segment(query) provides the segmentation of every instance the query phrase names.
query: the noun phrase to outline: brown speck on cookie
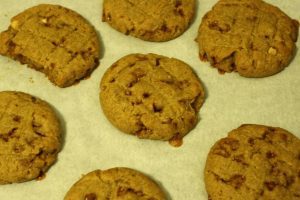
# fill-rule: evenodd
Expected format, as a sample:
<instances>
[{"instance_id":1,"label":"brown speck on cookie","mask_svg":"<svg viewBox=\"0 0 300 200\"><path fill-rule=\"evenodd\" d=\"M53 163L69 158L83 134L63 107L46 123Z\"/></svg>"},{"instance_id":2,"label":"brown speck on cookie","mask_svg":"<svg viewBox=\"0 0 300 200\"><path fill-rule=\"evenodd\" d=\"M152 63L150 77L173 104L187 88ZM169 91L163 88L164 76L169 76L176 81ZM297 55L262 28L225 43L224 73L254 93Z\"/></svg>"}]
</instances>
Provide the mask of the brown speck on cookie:
<instances>
[{"instance_id":1,"label":"brown speck on cookie","mask_svg":"<svg viewBox=\"0 0 300 200\"><path fill-rule=\"evenodd\" d=\"M18 122L18 124L21 120L21 117L19 115L15 115L14 117L13 115L13 121Z\"/></svg>"},{"instance_id":2,"label":"brown speck on cookie","mask_svg":"<svg viewBox=\"0 0 300 200\"><path fill-rule=\"evenodd\" d=\"M265 185L269 191L275 190L274 189L277 185L275 182L271 181L269 182L265 182Z\"/></svg>"},{"instance_id":3,"label":"brown speck on cookie","mask_svg":"<svg viewBox=\"0 0 300 200\"><path fill-rule=\"evenodd\" d=\"M83 200L97 200L97 195L94 193L90 193L85 195L85 199Z\"/></svg>"},{"instance_id":4,"label":"brown speck on cookie","mask_svg":"<svg viewBox=\"0 0 300 200\"><path fill-rule=\"evenodd\" d=\"M239 174L235 174L237 175L234 175L227 181L226 182L231 185L236 189L239 189L246 180L245 176Z\"/></svg>"},{"instance_id":5,"label":"brown speck on cookie","mask_svg":"<svg viewBox=\"0 0 300 200\"><path fill-rule=\"evenodd\" d=\"M250 138L249 137L248 142L250 145L251 146L253 146L255 143L254 138Z\"/></svg>"},{"instance_id":6,"label":"brown speck on cookie","mask_svg":"<svg viewBox=\"0 0 300 200\"><path fill-rule=\"evenodd\" d=\"M276 156L276 154L274 152L270 151L269 150L266 154L266 157L269 159L275 158Z\"/></svg>"}]
</instances>

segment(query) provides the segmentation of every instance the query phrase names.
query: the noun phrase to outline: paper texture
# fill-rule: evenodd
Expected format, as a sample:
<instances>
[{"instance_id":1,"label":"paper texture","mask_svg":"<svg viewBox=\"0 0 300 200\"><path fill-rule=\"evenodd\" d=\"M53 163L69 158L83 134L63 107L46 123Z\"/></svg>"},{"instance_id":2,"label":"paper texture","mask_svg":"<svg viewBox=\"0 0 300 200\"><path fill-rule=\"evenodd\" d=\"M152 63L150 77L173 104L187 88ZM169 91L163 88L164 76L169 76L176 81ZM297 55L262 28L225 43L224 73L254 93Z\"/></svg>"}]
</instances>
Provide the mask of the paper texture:
<instances>
[{"instance_id":1,"label":"paper texture","mask_svg":"<svg viewBox=\"0 0 300 200\"><path fill-rule=\"evenodd\" d=\"M94 71L89 79L85 80L74 86L62 89L55 86L41 73L35 71L8 58L0 56L0 91L7 90L16 90L26 92L46 100L54 107L60 115L64 130L64 144L57 161L48 171L44 180L0 186L0 200L57 200L62 199L71 186L84 174L96 169L104 169L121 166L136 169L152 177L166 190L171 200L203 200L207 199L204 182L203 171L207 154L211 146L219 139L226 136L228 132L244 123L255 123L282 127L300 137L300 55L298 51L292 62L285 70L278 74L267 78L255 79L244 78L235 73L219 75L216 69L211 68L208 63L201 62L198 57L198 46L194 41L202 17L218 0L198 0L196 17L190 28L183 35L176 39L168 42L156 43L147 42L119 33L101 21L102 13L102 0L0 0L0 31L6 30L12 17L29 7L42 3L48 3L59 4L77 11L93 24L101 37L103 54L98 68ZM183 144L180 148L175 148L164 142L138 139L133 136L123 134L110 124L103 114L99 102L99 84L105 70L118 59L128 54L137 53L155 53L180 59L191 65L205 86L207 97L199 115L200 120L196 128L185 137ZM278 6L290 16L299 21L300 17L300 0L267 0L271 3ZM296 44L300 48L300 39Z\"/></svg>"}]
</instances>

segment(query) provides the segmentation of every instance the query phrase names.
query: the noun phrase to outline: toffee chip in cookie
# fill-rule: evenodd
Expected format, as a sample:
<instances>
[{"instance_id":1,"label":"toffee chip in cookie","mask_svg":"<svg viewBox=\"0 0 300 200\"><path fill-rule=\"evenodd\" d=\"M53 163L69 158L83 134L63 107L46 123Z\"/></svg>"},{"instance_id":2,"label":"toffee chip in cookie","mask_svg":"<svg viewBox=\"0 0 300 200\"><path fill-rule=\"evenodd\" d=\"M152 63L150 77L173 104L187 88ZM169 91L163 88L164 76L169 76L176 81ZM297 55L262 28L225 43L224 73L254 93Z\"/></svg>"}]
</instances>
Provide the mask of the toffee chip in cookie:
<instances>
[{"instance_id":1,"label":"toffee chip in cookie","mask_svg":"<svg viewBox=\"0 0 300 200\"><path fill-rule=\"evenodd\" d=\"M247 77L264 77L273 75L283 70L291 61L295 53L296 47L295 42L297 41L299 25L297 21L292 19L280 10L280 9L261 0L220 0L203 18L198 32L197 41L199 45L199 51L200 59L204 61L209 61L212 66L216 68L222 73L236 71L242 76Z\"/></svg>"},{"instance_id":2,"label":"toffee chip in cookie","mask_svg":"<svg viewBox=\"0 0 300 200\"><path fill-rule=\"evenodd\" d=\"M65 196L64 200L99 200L116 199L125 200L129 199L136 200L147 200L145 199L165 200L167 199L164 193L160 188L155 182L145 175L135 170L127 168L112 168L104 171L96 170L85 175L78 181L74 184Z\"/></svg>"},{"instance_id":3,"label":"toffee chip in cookie","mask_svg":"<svg viewBox=\"0 0 300 200\"><path fill-rule=\"evenodd\" d=\"M179 36L187 29L191 22L194 15L195 7L195 0L103 0L103 17L102 21L107 22L112 27L120 32L148 41L153 41L158 42L171 40Z\"/></svg>"},{"instance_id":4,"label":"toffee chip in cookie","mask_svg":"<svg viewBox=\"0 0 300 200\"><path fill-rule=\"evenodd\" d=\"M286 130L279 128L251 124L249 125L243 125L229 133L227 137L220 140L212 147L208 155L205 168L205 183L207 192L210 200L224 200L233 199L237 200L254 199L274 199L295 200L300 199L300 139L295 136Z\"/></svg>"},{"instance_id":5,"label":"toffee chip in cookie","mask_svg":"<svg viewBox=\"0 0 300 200\"><path fill-rule=\"evenodd\" d=\"M51 82L60 87L67 87L90 75L94 68L98 66L100 50L98 37L94 28L81 16L76 12L58 5L42 4L26 10L11 19L11 23L8 29L0 34L0 54L6 56L10 57L23 63L34 69L42 72L48 77Z\"/></svg>"},{"instance_id":6,"label":"toffee chip in cookie","mask_svg":"<svg viewBox=\"0 0 300 200\"><path fill-rule=\"evenodd\" d=\"M194 128L198 121L198 112L204 101L205 94L204 89L198 78L191 68L186 63L174 58L170 58L154 54L131 54L122 58L113 64L105 73L102 79L100 87L100 100L102 107L104 113L110 122L122 131L129 134L135 135L140 138L159 140L169 140L175 146L179 146L181 140L190 130Z\"/></svg>"},{"instance_id":7,"label":"toffee chip in cookie","mask_svg":"<svg viewBox=\"0 0 300 200\"><path fill-rule=\"evenodd\" d=\"M45 174L48 169L56 160L61 145L60 138L61 136L59 120L50 106L44 101L25 93L19 92L5 91L0 93L0 174L0 184L4 184L28 181L34 179L39 178Z\"/></svg>"}]
</instances>

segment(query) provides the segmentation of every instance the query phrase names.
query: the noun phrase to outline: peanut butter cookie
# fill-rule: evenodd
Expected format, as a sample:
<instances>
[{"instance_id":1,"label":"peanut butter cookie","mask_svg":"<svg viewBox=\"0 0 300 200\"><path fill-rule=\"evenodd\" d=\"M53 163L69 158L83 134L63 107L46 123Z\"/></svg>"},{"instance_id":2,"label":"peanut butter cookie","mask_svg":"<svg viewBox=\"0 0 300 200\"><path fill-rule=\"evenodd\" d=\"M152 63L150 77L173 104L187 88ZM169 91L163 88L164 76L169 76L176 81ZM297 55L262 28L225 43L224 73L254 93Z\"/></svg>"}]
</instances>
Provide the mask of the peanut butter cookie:
<instances>
[{"instance_id":1,"label":"peanut butter cookie","mask_svg":"<svg viewBox=\"0 0 300 200\"><path fill-rule=\"evenodd\" d=\"M136 37L144 40L157 42L170 40L175 38L182 34L188 27L194 15L195 5L195 0L104 0L103 5L103 22L107 22L112 27L122 33Z\"/></svg>"},{"instance_id":2,"label":"peanut butter cookie","mask_svg":"<svg viewBox=\"0 0 300 200\"><path fill-rule=\"evenodd\" d=\"M296 137L284 129L264 126L260 125L242 125L242 126L230 132L227 137L220 140L212 147L206 162L205 173L205 179L206 189L211 200L225 200L232 199L236 200L273 199L295 200L300 199L300 140Z\"/></svg>"},{"instance_id":3,"label":"peanut butter cookie","mask_svg":"<svg viewBox=\"0 0 300 200\"><path fill-rule=\"evenodd\" d=\"M42 72L48 77L51 82L60 87L66 87L71 85L83 78L89 75L98 64L100 51L98 37L94 28L81 16L72 10L56 5L42 4L28 9L12 18L11 23L8 29L0 34L0 54L18 60L32 68Z\"/></svg>"},{"instance_id":4,"label":"peanut butter cookie","mask_svg":"<svg viewBox=\"0 0 300 200\"><path fill-rule=\"evenodd\" d=\"M204 100L204 90L198 78L187 64L179 60L158 55L152 54L131 54L122 58L115 63L107 70L102 79L100 97L102 108L108 119L118 128L126 133L135 135L140 138L177 141L184 137L196 124L198 112Z\"/></svg>"},{"instance_id":5,"label":"peanut butter cookie","mask_svg":"<svg viewBox=\"0 0 300 200\"><path fill-rule=\"evenodd\" d=\"M220 0L203 18L199 30L197 40L200 51L200 59L204 61L209 61L212 66L216 68L222 73L236 71L242 76L247 77L266 77L277 73L283 70L289 63L293 57L296 49L295 41L297 41L299 24L296 20L291 19L278 8L271 5L261 0Z\"/></svg>"},{"instance_id":6,"label":"peanut butter cookie","mask_svg":"<svg viewBox=\"0 0 300 200\"><path fill-rule=\"evenodd\" d=\"M56 161L57 155L60 149L60 129L59 122L55 114L49 105L45 102L33 96L20 92L3 91L5 92L0 92L0 170L0 184L4 184L28 181L42 176L52 164Z\"/></svg>"},{"instance_id":7,"label":"peanut butter cookie","mask_svg":"<svg viewBox=\"0 0 300 200\"><path fill-rule=\"evenodd\" d=\"M84 176L76 183L72 187L65 196L64 200L129 200L167 200L164 194L157 184L152 180L143 174L137 171L127 168L113 168L104 171L98 170L91 172Z\"/></svg>"}]
</instances>

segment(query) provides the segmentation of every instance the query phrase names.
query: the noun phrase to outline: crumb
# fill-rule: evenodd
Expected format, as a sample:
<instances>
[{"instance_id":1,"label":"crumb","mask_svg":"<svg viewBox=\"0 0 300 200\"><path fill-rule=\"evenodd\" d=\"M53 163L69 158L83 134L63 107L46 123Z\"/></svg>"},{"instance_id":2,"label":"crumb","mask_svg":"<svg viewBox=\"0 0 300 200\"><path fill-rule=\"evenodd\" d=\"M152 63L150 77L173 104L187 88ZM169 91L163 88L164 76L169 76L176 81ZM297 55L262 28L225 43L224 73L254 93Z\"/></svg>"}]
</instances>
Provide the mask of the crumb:
<instances>
[{"instance_id":1,"label":"crumb","mask_svg":"<svg viewBox=\"0 0 300 200\"><path fill-rule=\"evenodd\" d=\"M85 80L89 79L91 76L91 74L87 75L84 79Z\"/></svg>"},{"instance_id":2,"label":"crumb","mask_svg":"<svg viewBox=\"0 0 300 200\"><path fill-rule=\"evenodd\" d=\"M40 174L36 179L38 181L40 181L46 178L46 174L42 172Z\"/></svg>"},{"instance_id":3,"label":"crumb","mask_svg":"<svg viewBox=\"0 0 300 200\"><path fill-rule=\"evenodd\" d=\"M173 138L169 140L169 144L174 147L179 147L183 144L183 140L184 139L180 138L174 137L176 138Z\"/></svg>"},{"instance_id":4,"label":"crumb","mask_svg":"<svg viewBox=\"0 0 300 200\"><path fill-rule=\"evenodd\" d=\"M34 81L32 77L30 77L29 80L30 83L34 83Z\"/></svg>"}]
</instances>

